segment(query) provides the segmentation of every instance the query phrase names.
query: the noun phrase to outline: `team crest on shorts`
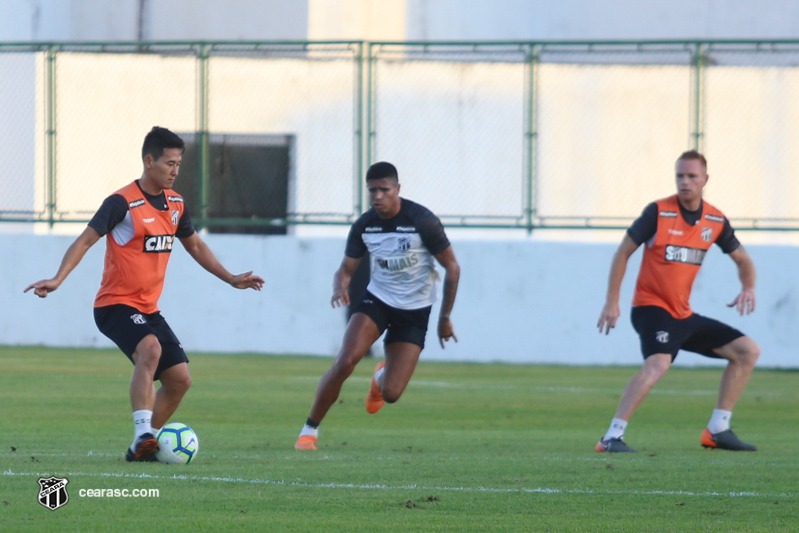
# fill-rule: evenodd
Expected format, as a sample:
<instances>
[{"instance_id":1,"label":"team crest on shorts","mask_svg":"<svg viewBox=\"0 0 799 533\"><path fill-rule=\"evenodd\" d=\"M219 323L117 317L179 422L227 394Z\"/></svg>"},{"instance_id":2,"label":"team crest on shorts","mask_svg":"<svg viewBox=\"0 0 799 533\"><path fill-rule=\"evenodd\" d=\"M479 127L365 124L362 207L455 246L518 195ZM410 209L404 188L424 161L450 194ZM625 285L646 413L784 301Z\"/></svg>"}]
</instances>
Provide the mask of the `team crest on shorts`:
<instances>
[{"instance_id":1,"label":"team crest on shorts","mask_svg":"<svg viewBox=\"0 0 799 533\"><path fill-rule=\"evenodd\" d=\"M713 232L712 228L708 227L703 227L701 231L701 238L706 242L710 242L712 238Z\"/></svg>"},{"instance_id":2,"label":"team crest on shorts","mask_svg":"<svg viewBox=\"0 0 799 533\"><path fill-rule=\"evenodd\" d=\"M130 316L131 320L136 324L141 325L147 324L145 319L141 314L137 313Z\"/></svg>"},{"instance_id":3,"label":"team crest on shorts","mask_svg":"<svg viewBox=\"0 0 799 533\"><path fill-rule=\"evenodd\" d=\"M657 341L663 344L667 343L669 339L669 333L666 331L660 331L656 332L655 337Z\"/></svg>"},{"instance_id":4,"label":"team crest on shorts","mask_svg":"<svg viewBox=\"0 0 799 533\"><path fill-rule=\"evenodd\" d=\"M40 490L38 496L39 503L53 511L63 506L69 501L69 497L65 487L69 482L67 478L49 477L51 478L39 478Z\"/></svg>"},{"instance_id":5,"label":"team crest on shorts","mask_svg":"<svg viewBox=\"0 0 799 533\"><path fill-rule=\"evenodd\" d=\"M176 226L176 224L177 226L179 221L180 211L179 210L172 210L171 213L172 224Z\"/></svg>"}]
</instances>

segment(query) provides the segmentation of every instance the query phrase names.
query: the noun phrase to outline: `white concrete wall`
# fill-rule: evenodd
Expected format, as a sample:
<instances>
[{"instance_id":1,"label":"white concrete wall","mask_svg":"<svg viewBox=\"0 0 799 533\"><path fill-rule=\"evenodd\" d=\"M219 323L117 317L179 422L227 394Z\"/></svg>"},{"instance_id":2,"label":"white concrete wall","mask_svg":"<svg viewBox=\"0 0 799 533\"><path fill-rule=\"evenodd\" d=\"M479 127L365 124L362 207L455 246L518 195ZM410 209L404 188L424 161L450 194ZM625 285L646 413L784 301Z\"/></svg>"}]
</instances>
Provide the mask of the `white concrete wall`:
<instances>
[{"instance_id":1,"label":"white concrete wall","mask_svg":"<svg viewBox=\"0 0 799 533\"><path fill-rule=\"evenodd\" d=\"M141 29L143 40L307 40L308 14L308 3L303 1L266 0L19 0L3 0L0 4L0 41L137 41Z\"/></svg>"},{"instance_id":2,"label":"white concrete wall","mask_svg":"<svg viewBox=\"0 0 799 533\"><path fill-rule=\"evenodd\" d=\"M407 40L527 40L648 39L794 38L799 34L799 2L786 0L514 0L407 0Z\"/></svg>"},{"instance_id":3,"label":"white concrete wall","mask_svg":"<svg viewBox=\"0 0 799 533\"><path fill-rule=\"evenodd\" d=\"M142 32L146 40L253 40L320 39L415 40L682 39L755 38L795 38L799 33L799 3L793 0L492 0L219 0L6 0L0 1L0 41L95 40L135 40L139 32L141 6L143 6Z\"/></svg>"},{"instance_id":4,"label":"white concrete wall","mask_svg":"<svg viewBox=\"0 0 799 533\"><path fill-rule=\"evenodd\" d=\"M622 292L623 315L619 327L608 336L598 334L595 325L604 300L609 262L616 245L556 242L456 240L453 245L463 272L453 320L460 343L449 343L444 351L438 345L434 328L429 332L423 357L429 360L530 362L601 365L640 363L638 340L629 323L629 306L641 251L632 257ZM232 271L254 270L268 281L263 292L233 290L204 271L179 247L173 256L161 302L161 310L188 351L281 353L335 355L343 334L345 313L329 307L332 276L343 254L344 240L212 235L205 238L222 262ZM92 316L93 298L100 281L104 243L98 243L57 292L42 300L21 290L36 280L53 275L72 236L0 235L0 279L0 344L93 347L113 346L95 328ZM739 290L734 264L716 248L707 257L694 288L692 303L695 311L723 320L752 336L763 349L760 367L799 367L793 330L799 318L799 281L794 274L799 266L799 247L755 245L747 246L758 267L758 309L754 315L742 318L726 307ZM677 362L688 366L714 364L710 359L684 352Z\"/></svg>"}]
</instances>

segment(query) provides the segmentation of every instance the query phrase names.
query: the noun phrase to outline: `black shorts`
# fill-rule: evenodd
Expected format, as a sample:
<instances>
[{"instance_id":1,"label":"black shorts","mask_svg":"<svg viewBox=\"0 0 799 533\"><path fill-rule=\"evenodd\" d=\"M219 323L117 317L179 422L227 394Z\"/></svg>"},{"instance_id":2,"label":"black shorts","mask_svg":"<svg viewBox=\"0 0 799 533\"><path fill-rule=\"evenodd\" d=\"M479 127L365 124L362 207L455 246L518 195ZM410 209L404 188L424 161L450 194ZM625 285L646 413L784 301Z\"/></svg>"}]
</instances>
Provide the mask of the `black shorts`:
<instances>
[{"instance_id":1,"label":"black shorts","mask_svg":"<svg viewBox=\"0 0 799 533\"><path fill-rule=\"evenodd\" d=\"M154 334L161 345L162 353L153 379L158 379L162 371L181 363L188 363L189 361L179 341L165 320L159 312L149 314L141 313L135 307L119 304L94 308L94 317L97 326L102 333L114 342L127 357L133 362L132 356L140 341L149 334Z\"/></svg>"},{"instance_id":2,"label":"black shorts","mask_svg":"<svg viewBox=\"0 0 799 533\"><path fill-rule=\"evenodd\" d=\"M676 319L665 309L655 306L637 306L632 308L631 317L632 324L640 339L641 348L644 359L656 353L669 353L674 362L677 352L682 349L713 358L720 358L712 351L744 336L742 332L721 322L695 313L684 319Z\"/></svg>"},{"instance_id":3,"label":"black shorts","mask_svg":"<svg viewBox=\"0 0 799 533\"><path fill-rule=\"evenodd\" d=\"M399 309L389 306L367 291L359 305L354 309L353 313L362 313L368 316L375 322L381 334L388 328L388 331L384 339L385 346L395 342L406 342L418 345L423 349L431 310L432 306L411 310Z\"/></svg>"}]
</instances>

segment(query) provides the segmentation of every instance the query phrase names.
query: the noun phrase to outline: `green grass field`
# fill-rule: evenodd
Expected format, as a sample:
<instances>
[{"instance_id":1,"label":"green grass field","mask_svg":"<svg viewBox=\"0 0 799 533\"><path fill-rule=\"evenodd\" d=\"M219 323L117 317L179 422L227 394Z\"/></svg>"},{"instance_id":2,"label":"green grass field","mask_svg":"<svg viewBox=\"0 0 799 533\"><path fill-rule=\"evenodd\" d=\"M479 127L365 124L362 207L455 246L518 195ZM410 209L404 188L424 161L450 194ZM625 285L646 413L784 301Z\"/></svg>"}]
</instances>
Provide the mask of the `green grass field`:
<instances>
[{"instance_id":1,"label":"green grass field","mask_svg":"<svg viewBox=\"0 0 799 533\"><path fill-rule=\"evenodd\" d=\"M0 531L577 531L799 531L798 447L799 395L796 372L757 370L737 407L733 423L737 434L761 447L755 454L709 451L699 447L699 438L714 405L720 369L672 369L635 415L626 438L640 453L614 457L592 451L606 427L633 368L607 368L421 363L402 400L371 416L362 407L374 361L365 360L346 384L340 400L322 424L318 452L295 452L292 447L308 410L318 378L332 362L325 358L190 354L193 386L173 420L192 425L202 443L198 457L190 466L124 462L123 453L133 437L127 389L131 366L119 351L0 347ZM67 477L70 502L53 512L38 503L39 477ZM80 498L81 489L159 489L159 498Z\"/></svg>"}]
</instances>

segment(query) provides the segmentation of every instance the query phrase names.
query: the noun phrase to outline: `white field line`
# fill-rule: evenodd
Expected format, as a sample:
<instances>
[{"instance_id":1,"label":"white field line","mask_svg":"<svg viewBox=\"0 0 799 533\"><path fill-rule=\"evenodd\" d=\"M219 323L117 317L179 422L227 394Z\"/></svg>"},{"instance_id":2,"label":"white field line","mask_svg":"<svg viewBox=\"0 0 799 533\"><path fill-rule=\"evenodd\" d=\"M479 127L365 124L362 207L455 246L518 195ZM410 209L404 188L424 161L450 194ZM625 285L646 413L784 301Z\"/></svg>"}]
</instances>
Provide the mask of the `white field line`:
<instances>
[{"instance_id":1,"label":"white field line","mask_svg":"<svg viewBox=\"0 0 799 533\"><path fill-rule=\"evenodd\" d=\"M90 451L86 453L44 453L28 452L20 454L19 452L0 452L0 457L114 457L118 457L122 454ZM218 455L205 453L203 457L215 459L252 460L281 460L285 461L300 460L305 460L309 455L294 453L284 456L261 455L257 454L247 455ZM684 464L710 464L723 466L771 467L783 469L787 468L796 469L799 465L793 462L777 463L772 462L766 463L747 463L731 460L717 460L707 461L703 460L689 461ZM570 456L536 456L534 461L561 462L565 461L572 462L597 462L606 463L610 461L608 455L598 455L586 457ZM350 460L351 456L343 454L339 455L314 455L312 459L325 460ZM382 456L375 459L382 461L406 460L407 456ZM649 459L629 457L624 457L626 463L650 463ZM530 457L510 459L511 462L522 462Z\"/></svg>"},{"instance_id":2,"label":"white field line","mask_svg":"<svg viewBox=\"0 0 799 533\"><path fill-rule=\"evenodd\" d=\"M437 388L447 388L477 390L506 390L521 389L527 391L578 394L621 394L623 387L615 388L590 388L582 387L525 385L470 383L464 383L411 379L409 386L417 386ZM718 390L659 389L655 387L650 394L657 395L682 396L714 396L718 395ZM743 393L747 396L757 396L771 398L796 398L797 394L787 394L770 391L755 391L749 390ZM371 377L352 376L347 381L367 383L371 381ZM320 376L299 376L291 379L299 381L318 381Z\"/></svg>"},{"instance_id":3,"label":"white field line","mask_svg":"<svg viewBox=\"0 0 799 533\"><path fill-rule=\"evenodd\" d=\"M636 490L623 491L605 490L544 488L457 487L417 485L398 485L338 483L322 483L290 482L279 480L256 479L210 476L176 475L168 476L147 474L105 473L59 472L58 474L67 477L112 478L125 478L155 480L169 480L202 481L241 484L315 488L370 490L416 490L478 493L565 494L610 495L642 495L708 497L796 498L799 493L721 492L704 492L657 490L642 491ZM37 477L52 476L52 472L43 473L31 472L16 472L5 470L3 476L28 476Z\"/></svg>"}]
</instances>

